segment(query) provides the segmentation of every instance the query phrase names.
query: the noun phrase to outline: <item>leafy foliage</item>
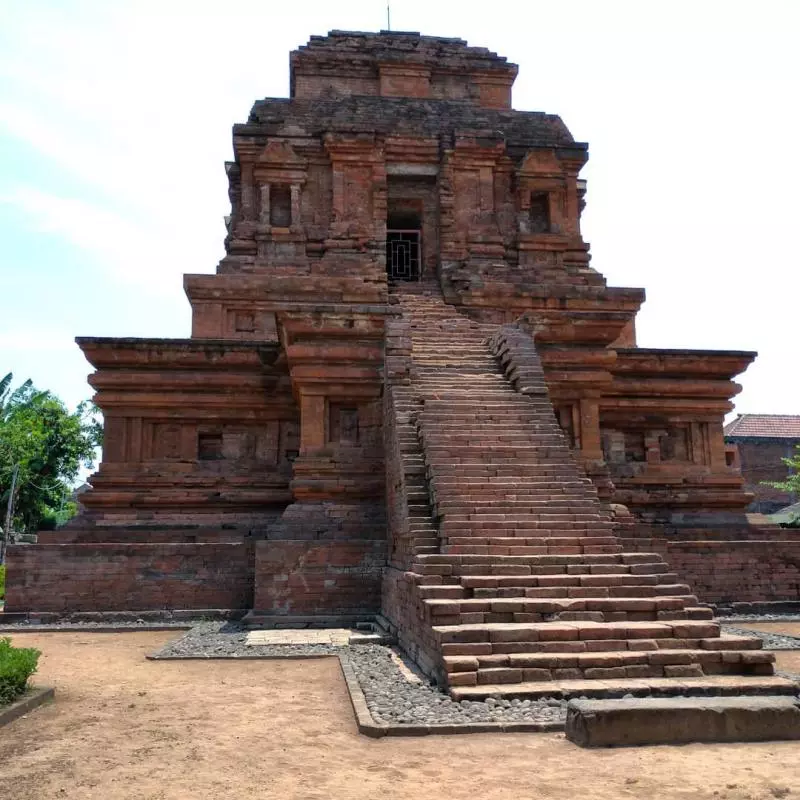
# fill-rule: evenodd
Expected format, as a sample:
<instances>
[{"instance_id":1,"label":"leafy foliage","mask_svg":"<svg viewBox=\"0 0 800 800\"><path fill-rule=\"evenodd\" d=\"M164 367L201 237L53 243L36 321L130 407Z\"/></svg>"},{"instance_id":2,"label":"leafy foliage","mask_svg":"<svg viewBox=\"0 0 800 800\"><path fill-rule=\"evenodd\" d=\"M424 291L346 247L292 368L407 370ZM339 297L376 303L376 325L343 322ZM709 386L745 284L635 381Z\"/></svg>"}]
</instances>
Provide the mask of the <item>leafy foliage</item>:
<instances>
[{"instance_id":1,"label":"leafy foliage","mask_svg":"<svg viewBox=\"0 0 800 800\"><path fill-rule=\"evenodd\" d=\"M10 639L3 637L0 641L0 706L10 703L26 690L30 676L37 670L40 651L32 648L16 648L11 645Z\"/></svg>"},{"instance_id":2,"label":"leafy foliage","mask_svg":"<svg viewBox=\"0 0 800 800\"><path fill-rule=\"evenodd\" d=\"M784 464L790 468L791 472L784 481L778 482L767 482L768 485L786 492L800 494L800 443L796 447L796 453L791 457L781 459Z\"/></svg>"},{"instance_id":3,"label":"leafy foliage","mask_svg":"<svg viewBox=\"0 0 800 800\"><path fill-rule=\"evenodd\" d=\"M796 495L800 495L800 444L798 444L794 455L788 458L781 458L782 462L790 469L790 473L784 481L776 482L765 482L765 484L786 492ZM784 527L800 527L800 515L796 515L790 522L784 523Z\"/></svg>"},{"instance_id":4,"label":"leafy foliage","mask_svg":"<svg viewBox=\"0 0 800 800\"><path fill-rule=\"evenodd\" d=\"M12 375L8 374L0 382L0 519L4 519L4 513L11 490L12 477L16 464L19 468L15 489L13 530L34 532L43 518L55 518L74 508L66 503L81 466L92 467L96 448L101 443L102 431L95 407L89 403L81 403L74 413L70 413L61 400L50 392L38 390L28 380L13 390Z\"/></svg>"}]
</instances>

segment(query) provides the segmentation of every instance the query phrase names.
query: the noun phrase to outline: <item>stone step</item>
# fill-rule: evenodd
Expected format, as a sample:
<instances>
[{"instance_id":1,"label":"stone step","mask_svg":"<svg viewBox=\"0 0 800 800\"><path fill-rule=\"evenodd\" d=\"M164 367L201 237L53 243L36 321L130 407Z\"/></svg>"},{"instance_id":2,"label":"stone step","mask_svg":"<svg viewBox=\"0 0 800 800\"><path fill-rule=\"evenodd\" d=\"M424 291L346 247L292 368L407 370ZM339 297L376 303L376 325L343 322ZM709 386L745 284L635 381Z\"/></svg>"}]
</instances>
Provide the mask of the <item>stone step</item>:
<instances>
[{"instance_id":1,"label":"stone step","mask_svg":"<svg viewBox=\"0 0 800 800\"><path fill-rule=\"evenodd\" d=\"M606 598L598 597L568 598L536 598L522 596L510 598L471 598L454 600L440 599L427 599L425 605L433 617L476 612L509 614L518 613L543 614L555 614L565 611L626 611L646 612L683 610L685 605L681 597L665 596L637 598L623 597Z\"/></svg>"},{"instance_id":2,"label":"stone step","mask_svg":"<svg viewBox=\"0 0 800 800\"><path fill-rule=\"evenodd\" d=\"M509 684L451 687L450 694L454 700L482 700L488 697L503 699L532 699L547 697L570 699L579 697L606 698L623 697L629 693L637 697L696 697L750 695L796 695L798 686L791 680L776 676L754 676L710 675L697 678L659 678L612 680L571 680L537 681Z\"/></svg>"},{"instance_id":3,"label":"stone step","mask_svg":"<svg viewBox=\"0 0 800 800\"><path fill-rule=\"evenodd\" d=\"M499 547L490 546L451 545L443 543L441 549L442 554L453 555L545 555L568 554L611 554L624 552L622 546L617 544L611 545L581 544L573 545L532 545L512 547L506 546Z\"/></svg>"},{"instance_id":4,"label":"stone step","mask_svg":"<svg viewBox=\"0 0 800 800\"><path fill-rule=\"evenodd\" d=\"M515 653L480 656L444 656L443 661L448 678L458 675L455 680L449 680L451 685L507 684L528 681L565 680L594 680L667 677L699 677L703 675L732 674L739 669L739 674L772 674L775 653L761 650L711 650L686 648L682 649L660 649L645 651L601 651L570 653Z\"/></svg>"},{"instance_id":5,"label":"stone step","mask_svg":"<svg viewBox=\"0 0 800 800\"><path fill-rule=\"evenodd\" d=\"M455 564L427 563L418 558L412 566L412 571L420 575L457 577L461 583L471 577L513 577L517 578L561 574L574 576L582 574L593 575L626 574L638 577L648 576L660 578L663 583L674 582L676 577L665 564L626 565L614 564L604 564L596 565L590 564L552 563L536 564ZM557 558L554 556L543 556L539 558Z\"/></svg>"},{"instance_id":6,"label":"stone step","mask_svg":"<svg viewBox=\"0 0 800 800\"><path fill-rule=\"evenodd\" d=\"M418 586L417 590L420 596L423 600L430 599L457 599L465 597L467 591L461 585L434 585L430 586Z\"/></svg>"},{"instance_id":7,"label":"stone step","mask_svg":"<svg viewBox=\"0 0 800 800\"><path fill-rule=\"evenodd\" d=\"M529 424L520 429L516 413L509 415L498 413L487 413L480 415L480 419L491 424L491 431L499 433L524 431L526 433L540 432L550 435L559 431L555 417L551 414L543 415L526 405L524 417ZM417 413L417 421L425 420L426 427L430 432L442 434L453 433L463 433L464 429L459 421L443 413L439 415L432 412L425 412L419 413L419 407L415 406L409 413ZM481 431L482 427L475 427L475 431Z\"/></svg>"},{"instance_id":8,"label":"stone step","mask_svg":"<svg viewBox=\"0 0 800 800\"><path fill-rule=\"evenodd\" d=\"M434 598L423 601L427 609L426 617L433 625L455 625L501 623L529 623L586 621L600 623L634 621L639 622L688 620L684 597L634 598L541 598L510 597L497 599L487 598L450 599ZM645 600L658 600L646 608Z\"/></svg>"},{"instance_id":9,"label":"stone step","mask_svg":"<svg viewBox=\"0 0 800 800\"><path fill-rule=\"evenodd\" d=\"M452 454L457 455L470 454L474 452L487 453L494 455L501 455L506 452L516 453L523 450L522 454L531 453L545 457L563 457L565 461L573 457L565 440L560 436L541 435L498 436L496 437L482 436L476 432L475 438L471 441L455 441L446 436L434 437L424 434L425 452L434 455Z\"/></svg>"},{"instance_id":10,"label":"stone step","mask_svg":"<svg viewBox=\"0 0 800 800\"><path fill-rule=\"evenodd\" d=\"M476 554L467 554L455 555L443 553L424 559L420 564L465 565L481 565L485 564L494 566L502 564L515 565L588 565L592 566L609 565L643 566L664 565L662 557L655 553L625 552L621 553L584 555L580 554L539 555L526 556L506 555L488 556Z\"/></svg>"},{"instance_id":11,"label":"stone step","mask_svg":"<svg viewBox=\"0 0 800 800\"><path fill-rule=\"evenodd\" d=\"M538 480L532 477L521 477L511 478L504 476L491 476L481 477L465 475L460 478L454 475L436 475L436 485L440 492L447 490L451 492L462 490L466 497L490 500L498 496L510 495L515 497L546 501L549 493L553 493L556 499L566 502L588 500L597 502L596 489L586 480L577 479L556 481L550 480Z\"/></svg>"},{"instance_id":12,"label":"stone step","mask_svg":"<svg viewBox=\"0 0 800 800\"><path fill-rule=\"evenodd\" d=\"M683 620L674 622L664 621L617 622L599 623L585 621L530 623L497 623L432 626L433 633L438 643L483 643L500 644L557 641L561 642L612 639L620 640L637 639L699 639L719 636L720 628L718 622Z\"/></svg>"},{"instance_id":13,"label":"stone step","mask_svg":"<svg viewBox=\"0 0 800 800\"><path fill-rule=\"evenodd\" d=\"M475 599L486 600L500 599L511 600L522 598L544 600L585 599L621 599L678 598L682 601L683 607L697 608L697 597L691 593L689 587L684 584L650 586L646 585L634 585L619 587L588 586L584 587L542 587L486 589L463 587L469 592L468 596ZM702 619L710 619L709 614L698 614L692 618Z\"/></svg>"},{"instance_id":14,"label":"stone step","mask_svg":"<svg viewBox=\"0 0 800 800\"><path fill-rule=\"evenodd\" d=\"M452 642L441 644L442 656L475 656L506 655L516 653L541 654L564 653L642 651L686 649L707 650L752 650L761 651L762 643L758 637L722 635L718 636L695 638L680 638L672 637L657 639L606 639L555 641L550 640L521 642Z\"/></svg>"},{"instance_id":15,"label":"stone step","mask_svg":"<svg viewBox=\"0 0 800 800\"><path fill-rule=\"evenodd\" d=\"M521 462L514 459L508 458L491 463L484 461L469 461L457 462L449 461L435 462L427 461L426 466L433 479L437 481L442 477L461 476L465 477L502 478L519 482L528 480L543 481L574 481L577 476L572 470L565 470L563 465L553 464L541 464L529 462Z\"/></svg>"},{"instance_id":16,"label":"stone step","mask_svg":"<svg viewBox=\"0 0 800 800\"><path fill-rule=\"evenodd\" d=\"M688 619L695 620L714 620L714 614L711 608L696 605L696 598L695 603L691 603L688 599L686 609Z\"/></svg>"},{"instance_id":17,"label":"stone step","mask_svg":"<svg viewBox=\"0 0 800 800\"><path fill-rule=\"evenodd\" d=\"M467 459L462 460L454 456L433 454L426 451L425 461L434 479L440 475L456 474L460 472L473 475L492 474L512 476L517 479L534 478L553 478L567 480L573 480L577 475L577 470L568 464L549 459L539 460L530 456L517 456L506 454L496 456L486 453L484 458L480 453L475 453Z\"/></svg>"},{"instance_id":18,"label":"stone step","mask_svg":"<svg viewBox=\"0 0 800 800\"><path fill-rule=\"evenodd\" d=\"M586 535L598 536L613 532L613 525L609 522L574 522L570 521L554 522L537 522L530 520L522 522L506 521L501 522L497 521L469 520L452 521L445 517L440 521L440 526L443 536L448 537L455 535L466 536L473 534L479 537L490 535L529 537L542 533L554 536L563 536Z\"/></svg>"},{"instance_id":19,"label":"stone step","mask_svg":"<svg viewBox=\"0 0 800 800\"><path fill-rule=\"evenodd\" d=\"M464 515L505 514L514 515L518 513L531 514L569 515L586 514L598 521L611 522L610 518L602 511L597 503L589 499L581 500L579 504L568 499L546 500L538 500L507 498L473 500L470 495L458 500L450 499L447 494L442 499L441 494L434 489L436 504L439 513L446 516L460 514ZM418 494L422 489L414 488Z\"/></svg>"},{"instance_id":20,"label":"stone step","mask_svg":"<svg viewBox=\"0 0 800 800\"><path fill-rule=\"evenodd\" d=\"M460 502L474 504L500 503L506 500L526 502L535 506L555 502L558 509L571 506L581 509L589 508L604 516L608 516L606 510L599 506L595 488L573 481L566 481L547 478L543 480L518 478L514 479L493 476L493 480L485 480L472 476L465 476L460 488L454 476L437 475L424 484L433 488L441 500L455 506Z\"/></svg>"},{"instance_id":21,"label":"stone step","mask_svg":"<svg viewBox=\"0 0 800 800\"><path fill-rule=\"evenodd\" d=\"M548 536L517 537L506 537L452 536L443 538L443 546L447 546L451 552L458 552L452 549L465 546L472 548L480 547L501 548L533 547L540 546L600 546L609 545L618 546L618 539L612 535L605 535L593 537L575 536ZM514 555L514 552L506 553L497 552L496 554ZM482 553L483 551L474 550L471 552Z\"/></svg>"},{"instance_id":22,"label":"stone step","mask_svg":"<svg viewBox=\"0 0 800 800\"><path fill-rule=\"evenodd\" d=\"M545 523L581 522L592 523L611 523L608 518L597 513L582 513L568 509L553 509L547 508L537 511L525 511L523 507L506 506L500 503L496 509L493 505L478 507L471 511L463 512L452 507L445 510L440 508L441 516L449 522L454 523L462 521L481 522L520 522L524 523L529 521Z\"/></svg>"},{"instance_id":23,"label":"stone step","mask_svg":"<svg viewBox=\"0 0 800 800\"><path fill-rule=\"evenodd\" d=\"M677 582L677 575L672 573L648 574L597 574L568 574L565 567L545 567L532 567L539 573L520 575L450 575L441 577L455 578L457 583L470 592L469 596L486 598L499 597L534 597L547 598L580 597L615 597L682 596L688 598L694 597L688 585ZM434 574L425 577L438 577Z\"/></svg>"},{"instance_id":24,"label":"stone step","mask_svg":"<svg viewBox=\"0 0 800 800\"><path fill-rule=\"evenodd\" d=\"M534 567L537 571L527 575L490 575L472 574L468 576L462 576L461 581L466 588L547 588L554 588L649 586L684 586L677 583L676 573L646 574L632 574L625 570L619 570L617 565L605 566L597 566L590 571L576 572L567 572L568 565L542 565Z\"/></svg>"}]
</instances>

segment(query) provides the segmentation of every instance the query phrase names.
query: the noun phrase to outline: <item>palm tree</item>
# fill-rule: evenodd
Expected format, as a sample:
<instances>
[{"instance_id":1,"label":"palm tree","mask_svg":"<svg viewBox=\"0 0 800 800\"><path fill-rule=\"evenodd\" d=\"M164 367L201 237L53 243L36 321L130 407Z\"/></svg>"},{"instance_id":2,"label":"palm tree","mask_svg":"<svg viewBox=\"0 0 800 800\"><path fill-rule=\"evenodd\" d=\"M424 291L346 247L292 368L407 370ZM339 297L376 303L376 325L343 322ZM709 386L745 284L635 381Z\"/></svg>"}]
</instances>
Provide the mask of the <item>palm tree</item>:
<instances>
[{"instance_id":1,"label":"palm tree","mask_svg":"<svg viewBox=\"0 0 800 800\"><path fill-rule=\"evenodd\" d=\"M28 379L15 389L12 387L13 373L9 372L0 381L0 423L7 420L14 409L30 405L47 393L35 390L33 386L32 380Z\"/></svg>"}]
</instances>

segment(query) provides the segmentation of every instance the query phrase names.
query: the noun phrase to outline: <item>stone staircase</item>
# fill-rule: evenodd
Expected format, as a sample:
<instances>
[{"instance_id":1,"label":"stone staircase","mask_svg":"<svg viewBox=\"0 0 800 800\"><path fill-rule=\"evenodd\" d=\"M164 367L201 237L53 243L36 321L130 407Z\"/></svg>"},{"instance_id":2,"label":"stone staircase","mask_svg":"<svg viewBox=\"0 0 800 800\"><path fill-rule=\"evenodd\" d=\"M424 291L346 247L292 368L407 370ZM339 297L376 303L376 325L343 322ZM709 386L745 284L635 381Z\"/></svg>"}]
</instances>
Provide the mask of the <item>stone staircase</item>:
<instances>
[{"instance_id":1,"label":"stone staircase","mask_svg":"<svg viewBox=\"0 0 800 800\"><path fill-rule=\"evenodd\" d=\"M392 292L411 330L411 368L409 385L393 388L412 539L411 576L417 590L417 622L426 628L419 637L432 645L435 677L456 697L572 695L796 693L793 682L773 676L773 654L761 651L759 639L721 635L719 624L657 554L624 551L594 487L578 463L556 421L532 340L513 327L482 326L459 314L433 290L413 286Z\"/></svg>"}]
</instances>

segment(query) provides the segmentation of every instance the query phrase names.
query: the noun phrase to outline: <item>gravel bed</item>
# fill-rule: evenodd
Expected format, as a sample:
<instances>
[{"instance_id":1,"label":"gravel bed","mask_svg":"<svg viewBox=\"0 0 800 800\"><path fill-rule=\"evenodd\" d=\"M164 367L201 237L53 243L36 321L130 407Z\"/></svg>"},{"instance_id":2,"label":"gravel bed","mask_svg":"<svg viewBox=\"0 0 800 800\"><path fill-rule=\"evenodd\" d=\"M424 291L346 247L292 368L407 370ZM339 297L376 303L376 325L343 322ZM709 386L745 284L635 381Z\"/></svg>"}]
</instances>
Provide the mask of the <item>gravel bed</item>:
<instances>
[{"instance_id":1,"label":"gravel bed","mask_svg":"<svg viewBox=\"0 0 800 800\"><path fill-rule=\"evenodd\" d=\"M447 724L476 722L532 722L563 723L566 715L566 702L558 699L512 700L489 698L484 701L454 701L436 687L426 683L412 683L402 673L392 657L391 650L384 646L367 645L348 648L348 655L375 722L391 724Z\"/></svg>"},{"instance_id":2,"label":"gravel bed","mask_svg":"<svg viewBox=\"0 0 800 800\"><path fill-rule=\"evenodd\" d=\"M269 645L247 646L245 642L249 631L236 622L203 622L197 624L181 636L169 642L149 657L156 659L183 658L292 657L303 657L325 655L336 655L339 650L350 648L337 648L330 645L317 644L307 645Z\"/></svg>"},{"instance_id":3,"label":"gravel bed","mask_svg":"<svg viewBox=\"0 0 800 800\"><path fill-rule=\"evenodd\" d=\"M502 700L489 698L485 701L453 701L449 696L425 681L415 682L409 679L396 662L392 647L368 644L342 647L327 645L281 645L245 646L246 631L235 623L201 623L154 653L152 658L265 657L292 657L337 655L349 661L359 682L371 714L376 723L393 724L436 724L526 722L563 723L566 715L566 702L555 698L531 700Z\"/></svg>"}]
</instances>

